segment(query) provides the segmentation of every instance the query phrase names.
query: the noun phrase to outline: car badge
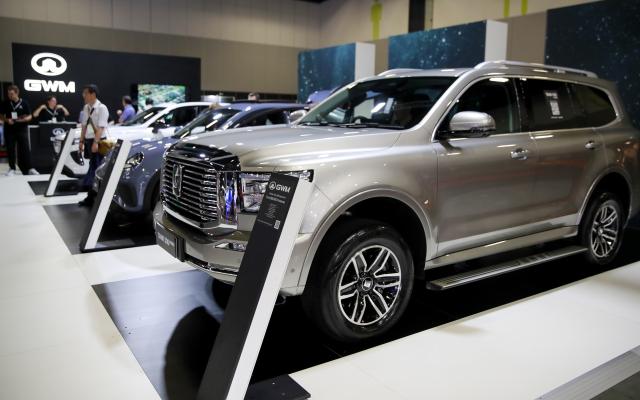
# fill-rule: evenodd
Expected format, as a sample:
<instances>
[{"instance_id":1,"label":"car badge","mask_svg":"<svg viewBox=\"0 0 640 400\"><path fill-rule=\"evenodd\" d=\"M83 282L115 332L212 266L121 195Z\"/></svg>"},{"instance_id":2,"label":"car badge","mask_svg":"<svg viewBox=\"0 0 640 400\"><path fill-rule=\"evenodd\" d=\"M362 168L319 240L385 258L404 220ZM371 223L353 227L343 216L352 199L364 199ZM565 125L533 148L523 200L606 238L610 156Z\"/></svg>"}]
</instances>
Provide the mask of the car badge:
<instances>
[{"instance_id":1,"label":"car badge","mask_svg":"<svg viewBox=\"0 0 640 400\"><path fill-rule=\"evenodd\" d=\"M173 194L177 197L180 197L182 192L183 165L176 165L174 168L172 178L172 190Z\"/></svg>"}]
</instances>

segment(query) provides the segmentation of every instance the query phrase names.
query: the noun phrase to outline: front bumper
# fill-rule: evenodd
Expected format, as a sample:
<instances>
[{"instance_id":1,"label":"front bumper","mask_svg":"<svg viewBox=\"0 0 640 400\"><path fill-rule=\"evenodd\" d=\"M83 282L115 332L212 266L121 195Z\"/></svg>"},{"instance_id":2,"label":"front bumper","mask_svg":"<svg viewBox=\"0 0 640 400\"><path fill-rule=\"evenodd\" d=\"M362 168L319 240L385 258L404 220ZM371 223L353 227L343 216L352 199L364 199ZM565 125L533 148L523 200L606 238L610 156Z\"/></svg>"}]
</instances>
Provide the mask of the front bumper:
<instances>
[{"instance_id":1,"label":"front bumper","mask_svg":"<svg viewBox=\"0 0 640 400\"><path fill-rule=\"evenodd\" d=\"M158 203L153 213L154 223L160 225L168 231L184 239L185 243L185 262L191 266L205 272L216 279L228 283L234 283L240 267L253 222L252 217L240 222L240 230L236 230L229 233L216 236L207 235L188 226L169 215L163 210L162 203ZM284 296L292 296L301 294L304 288L299 284L304 258L311 242L311 234L299 234L294 247L282 285L280 293Z\"/></svg>"},{"instance_id":2,"label":"front bumper","mask_svg":"<svg viewBox=\"0 0 640 400\"><path fill-rule=\"evenodd\" d=\"M144 179L128 179L121 177L116 188L112 201L112 209L125 214L146 214L153 210L154 205L150 204L151 194L147 194L147 189L157 183L157 177L144 177ZM94 189L97 193L104 180L103 170L99 168L95 176L94 183ZM150 186L149 181L153 184Z\"/></svg>"}]
</instances>

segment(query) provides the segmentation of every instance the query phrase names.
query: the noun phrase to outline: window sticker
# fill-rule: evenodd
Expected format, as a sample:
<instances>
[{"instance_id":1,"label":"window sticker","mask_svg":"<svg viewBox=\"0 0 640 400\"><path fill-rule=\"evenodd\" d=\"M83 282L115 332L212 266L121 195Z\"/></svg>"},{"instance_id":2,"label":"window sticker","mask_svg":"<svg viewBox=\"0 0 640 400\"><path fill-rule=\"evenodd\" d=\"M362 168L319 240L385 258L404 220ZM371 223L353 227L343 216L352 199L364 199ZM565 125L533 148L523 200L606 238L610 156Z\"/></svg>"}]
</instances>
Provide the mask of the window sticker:
<instances>
[{"instance_id":1,"label":"window sticker","mask_svg":"<svg viewBox=\"0 0 640 400\"><path fill-rule=\"evenodd\" d=\"M561 113L558 98L559 100L558 91L544 91L546 99L551 111L551 119L562 119L564 118Z\"/></svg>"}]
</instances>

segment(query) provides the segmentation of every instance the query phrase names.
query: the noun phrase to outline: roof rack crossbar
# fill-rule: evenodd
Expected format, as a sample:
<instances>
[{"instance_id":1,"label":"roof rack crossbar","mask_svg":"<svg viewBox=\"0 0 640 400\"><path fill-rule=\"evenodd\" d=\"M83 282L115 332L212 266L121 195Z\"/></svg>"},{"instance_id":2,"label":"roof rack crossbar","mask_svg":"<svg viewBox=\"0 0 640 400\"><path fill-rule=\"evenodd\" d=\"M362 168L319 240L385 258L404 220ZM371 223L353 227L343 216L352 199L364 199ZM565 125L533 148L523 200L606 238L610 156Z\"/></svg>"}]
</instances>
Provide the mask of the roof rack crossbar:
<instances>
[{"instance_id":1,"label":"roof rack crossbar","mask_svg":"<svg viewBox=\"0 0 640 400\"><path fill-rule=\"evenodd\" d=\"M543 69L551 71L549 72L562 73L568 73L581 75L593 78L597 78L597 75L593 72L579 69L543 64L504 60L498 60L496 61L487 61L477 64L474 69L480 69L493 67L498 66L511 66L526 67L536 69Z\"/></svg>"}]
</instances>

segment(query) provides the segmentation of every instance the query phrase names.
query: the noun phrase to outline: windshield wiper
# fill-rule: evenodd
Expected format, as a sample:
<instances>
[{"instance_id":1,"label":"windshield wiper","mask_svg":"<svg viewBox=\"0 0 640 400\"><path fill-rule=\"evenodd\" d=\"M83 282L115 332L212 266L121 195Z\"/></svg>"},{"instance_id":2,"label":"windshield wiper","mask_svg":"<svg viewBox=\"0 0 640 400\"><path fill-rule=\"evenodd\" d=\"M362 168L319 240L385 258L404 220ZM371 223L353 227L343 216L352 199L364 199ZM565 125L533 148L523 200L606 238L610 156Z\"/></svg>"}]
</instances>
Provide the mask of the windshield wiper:
<instances>
[{"instance_id":1,"label":"windshield wiper","mask_svg":"<svg viewBox=\"0 0 640 400\"><path fill-rule=\"evenodd\" d=\"M310 121L306 121L308 122L302 122L297 125L306 126L331 126L335 127L338 126L342 126L339 124L326 122L326 121L319 122L319 121L314 122Z\"/></svg>"}]
</instances>

